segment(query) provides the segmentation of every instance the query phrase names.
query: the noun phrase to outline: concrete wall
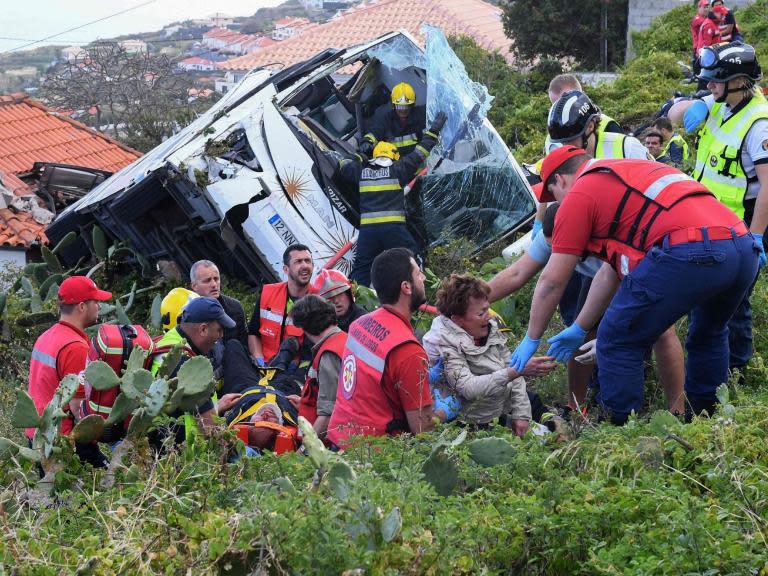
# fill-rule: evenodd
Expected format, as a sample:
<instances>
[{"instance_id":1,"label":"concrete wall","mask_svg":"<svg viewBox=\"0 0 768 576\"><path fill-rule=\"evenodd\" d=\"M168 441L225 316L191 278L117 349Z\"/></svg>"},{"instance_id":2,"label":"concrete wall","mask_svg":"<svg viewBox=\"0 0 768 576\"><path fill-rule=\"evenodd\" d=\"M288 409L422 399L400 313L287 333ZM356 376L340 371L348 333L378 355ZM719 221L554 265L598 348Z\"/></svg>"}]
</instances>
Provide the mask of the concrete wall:
<instances>
[{"instance_id":1,"label":"concrete wall","mask_svg":"<svg viewBox=\"0 0 768 576\"><path fill-rule=\"evenodd\" d=\"M691 17L695 14L694 2L690 0L629 0L628 17L627 46L627 61L632 57L631 44L631 32L636 31L643 30L649 27L653 19L676 7L683 5L687 5L690 9ZM730 8L744 6L753 3L754 0L726 0L725 4Z\"/></svg>"}]
</instances>

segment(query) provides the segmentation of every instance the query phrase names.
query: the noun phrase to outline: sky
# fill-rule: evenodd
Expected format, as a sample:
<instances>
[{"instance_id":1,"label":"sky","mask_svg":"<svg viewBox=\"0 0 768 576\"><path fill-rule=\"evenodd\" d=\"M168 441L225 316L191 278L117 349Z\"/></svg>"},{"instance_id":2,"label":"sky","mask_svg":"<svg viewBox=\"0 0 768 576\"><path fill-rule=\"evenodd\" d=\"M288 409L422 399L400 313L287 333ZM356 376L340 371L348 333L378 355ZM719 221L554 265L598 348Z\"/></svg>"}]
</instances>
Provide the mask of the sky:
<instances>
[{"instance_id":1,"label":"sky","mask_svg":"<svg viewBox=\"0 0 768 576\"><path fill-rule=\"evenodd\" d=\"M0 10L0 52L11 50L35 40L45 38L131 8L138 7L127 12L61 35L45 43L36 44L30 48L53 44L78 44L90 42L99 38L108 38L120 35L158 30L168 23L181 20L204 17L215 12L220 12L234 16L250 16L262 7L276 6L285 0L55 0L6 0Z\"/></svg>"}]
</instances>

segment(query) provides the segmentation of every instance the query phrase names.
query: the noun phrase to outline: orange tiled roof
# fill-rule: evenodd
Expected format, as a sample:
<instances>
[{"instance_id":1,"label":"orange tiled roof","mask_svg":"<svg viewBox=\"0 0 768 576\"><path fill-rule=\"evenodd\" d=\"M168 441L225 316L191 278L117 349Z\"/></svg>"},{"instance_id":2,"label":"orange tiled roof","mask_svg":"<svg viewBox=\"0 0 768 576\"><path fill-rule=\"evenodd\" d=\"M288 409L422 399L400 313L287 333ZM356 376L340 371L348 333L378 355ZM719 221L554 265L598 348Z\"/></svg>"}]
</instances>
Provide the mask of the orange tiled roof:
<instances>
[{"instance_id":1,"label":"orange tiled roof","mask_svg":"<svg viewBox=\"0 0 768 576\"><path fill-rule=\"evenodd\" d=\"M0 177L5 187L18 195L31 193L30 187L19 178L32 170L34 162L56 162L115 172L136 160L142 154L74 120L56 113L22 93L0 96ZM0 243L7 245L27 245L36 238L40 237L45 226L37 224L30 215L21 212L9 215L7 209L3 209L0 221Z\"/></svg>"},{"instance_id":2,"label":"orange tiled roof","mask_svg":"<svg viewBox=\"0 0 768 576\"><path fill-rule=\"evenodd\" d=\"M511 63L512 57L509 51L510 41L504 34L501 17L502 9L481 0L381 0L347 11L342 16L325 23L308 28L299 36L293 37L254 53L235 58L219 64L220 69L249 70L275 62L288 66L307 59L325 48L342 48L370 41L389 31L405 29L423 44L424 39L419 29L425 23L440 27L446 35L461 34L470 36L481 46L491 51L498 51Z\"/></svg>"},{"instance_id":3,"label":"orange tiled roof","mask_svg":"<svg viewBox=\"0 0 768 576\"><path fill-rule=\"evenodd\" d=\"M43 243L47 243L47 239L44 232L46 225L38 223L29 212L20 212L5 208L0 210L0 246L26 247L37 241Z\"/></svg>"},{"instance_id":4,"label":"orange tiled roof","mask_svg":"<svg viewBox=\"0 0 768 576\"><path fill-rule=\"evenodd\" d=\"M22 175L32 170L34 162L58 162L114 172L128 165L139 157L140 153L74 120L57 114L22 93L0 96L0 167L5 185L13 191L28 192L28 188L14 175Z\"/></svg>"}]
</instances>

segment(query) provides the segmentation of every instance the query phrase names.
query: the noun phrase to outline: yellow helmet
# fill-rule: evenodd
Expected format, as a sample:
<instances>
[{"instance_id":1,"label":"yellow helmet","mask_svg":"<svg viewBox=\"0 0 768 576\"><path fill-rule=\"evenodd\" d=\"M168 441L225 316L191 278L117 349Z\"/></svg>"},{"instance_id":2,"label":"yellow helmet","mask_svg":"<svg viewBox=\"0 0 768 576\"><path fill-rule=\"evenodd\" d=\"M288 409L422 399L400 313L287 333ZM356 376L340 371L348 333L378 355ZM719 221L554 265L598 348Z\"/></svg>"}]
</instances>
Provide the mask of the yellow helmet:
<instances>
[{"instance_id":1,"label":"yellow helmet","mask_svg":"<svg viewBox=\"0 0 768 576\"><path fill-rule=\"evenodd\" d=\"M400 154L397 148L394 144L384 141L380 141L375 147L372 154L372 158L384 157L392 159L394 161L399 160Z\"/></svg>"},{"instance_id":2,"label":"yellow helmet","mask_svg":"<svg viewBox=\"0 0 768 576\"><path fill-rule=\"evenodd\" d=\"M391 96L391 103L397 107L405 107L412 106L416 101L416 95L414 89L409 83L401 82L392 89Z\"/></svg>"},{"instance_id":3,"label":"yellow helmet","mask_svg":"<svg viewBox=\"0 0 768 576\"><path fill-rule=\"evenodd\" d=\"M167 332L176 326L184 308L190 300L200 297L197 293L182 287L172 288L162 301L160 309L162 317L162 324L163 330Z\"/></svg>"}]
</instances>

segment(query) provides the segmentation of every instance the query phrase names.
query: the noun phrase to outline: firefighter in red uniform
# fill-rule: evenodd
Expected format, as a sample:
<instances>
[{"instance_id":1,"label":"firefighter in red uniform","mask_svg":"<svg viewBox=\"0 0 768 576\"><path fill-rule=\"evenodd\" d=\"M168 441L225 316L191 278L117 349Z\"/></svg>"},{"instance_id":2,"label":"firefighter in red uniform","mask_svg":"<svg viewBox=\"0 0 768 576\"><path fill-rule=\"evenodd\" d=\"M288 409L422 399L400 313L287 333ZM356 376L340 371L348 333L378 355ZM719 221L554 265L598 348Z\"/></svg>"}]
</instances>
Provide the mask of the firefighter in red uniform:
<instances>
[{"instance_id":1,"label":"firefighter in red uniform","mask_svg":"<svg viewBox=\"0 0 768 576\"><path fill-rule=\"evenodd\" d=\"M335 402L342 357L347 338L346 332L342 331L337 324L336 309L332 303L317 295L307 295L296 303L293 312L295 325L303 329L306 337L312 344L312 360L302 392L299 413L311 423L320 438L324 439Z\"/></svg>"},{"instance_id":2,"label":"firefighter in red uniform","mask_svg":"<svg viewBox=\"0 0 768 576\"><path fill-rule=\"evenodd\" d=\"M433 413L433 400L429 386L428 363L426 352L416 338L410 323L412 314L425 302L424 277L409 249L393 248L383 252L375 258L372 267L372 281L382 306L352 323L343 353L335 406L328 427L328 440L344 448L350 435L379 436L404 432L416 433L433 430L436 418L445 422L447 411L438 405Z\"/></svg>"},{"instance_id":3,"label":"firefighter in red uniform","mask_svg":"<svg viewBox=\"0 0 768 576\"><path fill-rule=\"evenodd\" d=\"M283 255L284 271L288 279L283 282L263 285L258 307L254 312L248 327L248 345L250 354L256 364L263 366L271 361L277 354L283 341L292 336L296 337L301 345L303 338L303 331L295 326L290 314L294 302L311 291L310 282L314 267L311 253L308 247L302 244L294 244L287 247Z\"/></svg>"},{"instance_id":4,"label":"firefighter in red uniform","mask_svg":"<svg viewBox=\"0 0 768 576\"><path fill-rule=\"evenodd\" d=\"M567 145L549 154L542 165L542 185L536 187L540 202L561 201L552 240L553 253L535 288L527 334L510 359L513 367L524 366L535 351L576 264L588 253L606 261L594 279L586 304L574 323L548 341L551 345L547 355L569 359L605 311L597 336L597 358L599 367L600 401L615 423L624 423L632 411L639 412L643 404L643 356L657 338L681 317L689 313L686 372L687 416L706 410L711 414L716 402L716 388L728 379L728 321L757 275L759 246L741 219L721 203L703 185L672 167L641 160L593 160L581 149Z\"/></svg>"},{"instance_id":5,"label":"firefighter in red uniform","mask_svg":"<svg viewBox=\"0 0 768 576\"><path fill-rule=\"evenodd\" d=\"M111 299L113 294L99 289L91 279L84 276L73 276L64 280L59 288L58 296L60 311L60 320L41 335L34 344L30 362L28 391L35 404L38 413L42 415L45 408L52 399L62 379L69 374L78 374L85 369L89 346L89 340L83 329L98 323L99 302ZM61 423L61 433L67 436L71 431L75 423L74 416L79 413L80 404L85 396L84 387L80 385L70 405L66 416ZM86 454L82 451L93 451L93 447L77 445L78 455L96 465L103 465L103 457L98 458L98 449L92 454ZM29 439L33 438L36 429L27 429L26 433Z\"/></svg>"}]
</instances>

